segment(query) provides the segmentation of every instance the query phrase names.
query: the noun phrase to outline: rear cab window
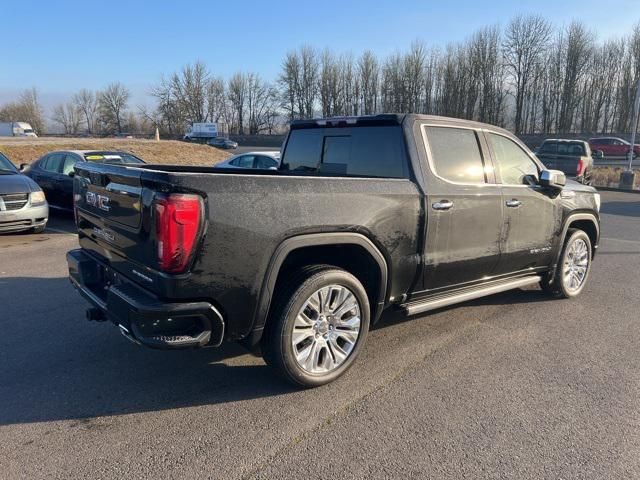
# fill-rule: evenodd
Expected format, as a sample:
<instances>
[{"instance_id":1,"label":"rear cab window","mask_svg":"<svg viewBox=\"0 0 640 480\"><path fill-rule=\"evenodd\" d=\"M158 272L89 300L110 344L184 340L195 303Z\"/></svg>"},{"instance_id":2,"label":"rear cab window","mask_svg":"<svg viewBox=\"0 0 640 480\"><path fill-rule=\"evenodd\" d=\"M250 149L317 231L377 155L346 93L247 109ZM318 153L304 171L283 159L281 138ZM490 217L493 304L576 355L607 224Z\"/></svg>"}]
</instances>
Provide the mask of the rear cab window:
<instances>
[{"instance_id":1,"label":"rear cab window","mask_svg":"<svg viewBox=\"0 0 640 480\"><path fill-rule=\"evenodd\" d=\"M401 125L392 126L371 126L297 129L291 130L282 158L281 171L299 174L353 176L392 178L409 178L408 161L404 145L404 139Z\"/></svg>"},{"instance_id":2,"label":"rear cab window","mask_svg":"<svg viewBox=\"0 0 640 480\"><path fill-rule=\"evenodd\" d=\"M556 154L558 151L558 146L557 142L551 141L545 141L540 148L539 153L546 154Z\"/></svg>"}]
</instances>

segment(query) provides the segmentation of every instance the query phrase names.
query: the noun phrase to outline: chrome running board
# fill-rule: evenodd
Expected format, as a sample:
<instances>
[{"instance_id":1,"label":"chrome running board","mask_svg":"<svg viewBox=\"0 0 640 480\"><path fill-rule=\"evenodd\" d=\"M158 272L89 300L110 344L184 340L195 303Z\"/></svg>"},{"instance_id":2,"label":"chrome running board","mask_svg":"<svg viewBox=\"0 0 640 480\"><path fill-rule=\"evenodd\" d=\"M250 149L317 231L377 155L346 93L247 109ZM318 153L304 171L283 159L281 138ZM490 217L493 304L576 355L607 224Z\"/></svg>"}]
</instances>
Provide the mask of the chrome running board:
<instances>
[{"instance_id":1,"label":"chrome running board","mask_svg":"<svg viewBox=\"0 0 640 480\"><path fill-rule=\"evenodd\" d=\"M541 280L541 276L528 276L520 278L501 282L486 286L469 289L459 293L448 294L432 297L428 299L404 304L401 307L407 315L413 315L467 301L498 293L539 283Z\"/></svg>"}]
</instances>

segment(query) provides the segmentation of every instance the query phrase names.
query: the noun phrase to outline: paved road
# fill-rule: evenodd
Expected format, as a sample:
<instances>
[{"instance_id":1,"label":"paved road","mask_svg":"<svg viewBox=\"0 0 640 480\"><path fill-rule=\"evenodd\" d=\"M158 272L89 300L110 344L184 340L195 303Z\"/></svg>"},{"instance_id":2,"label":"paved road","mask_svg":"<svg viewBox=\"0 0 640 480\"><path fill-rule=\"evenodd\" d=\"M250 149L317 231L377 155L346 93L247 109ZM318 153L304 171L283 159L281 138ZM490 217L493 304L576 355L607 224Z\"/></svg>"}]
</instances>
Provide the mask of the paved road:
<instances>
[{"instance_id":1,"label":"paved road","mask_svg":"<svg viewBox=\"0 0 640 480\"><path fill-rule=\"evenodd\" d=\"M574 301L552 301L536 289L506 293L413 319L388 318L372 332L361 358L342 380L316 390L296 391L278 379L263 362L231 344L219 350L159 352L132 346L110 325L85 322L83 316L85 305L66 280L63 253L77 243L73 235L58 233L71 225L65 218L53 221L55 230L40 235L0 237L0 478L73 478L194 477L227 478L640 478L640 222L640 195L605 192L603 196L603 242L584 296Z\"/></svg>"}]
</instances>

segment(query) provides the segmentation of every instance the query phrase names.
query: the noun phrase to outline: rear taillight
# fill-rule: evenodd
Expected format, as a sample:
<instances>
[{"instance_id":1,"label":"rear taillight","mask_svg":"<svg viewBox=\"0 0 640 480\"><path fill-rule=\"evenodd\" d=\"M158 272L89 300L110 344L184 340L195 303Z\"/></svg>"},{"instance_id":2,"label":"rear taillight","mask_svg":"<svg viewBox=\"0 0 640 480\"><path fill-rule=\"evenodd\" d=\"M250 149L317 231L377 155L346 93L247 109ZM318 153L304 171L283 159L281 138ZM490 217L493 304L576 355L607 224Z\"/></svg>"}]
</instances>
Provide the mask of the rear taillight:
<instances>
[{"instance_id":1,"label":"rear taillight","mask_svg":"<svg viewBox=\"0 0 640 480\"><path fill-rule=\"evenodd\" d=\"M582 176L584 172L585 164L584 160L581 157L578 161L576 174L578 177Z\"/></svg>"},{"instance_id":2,"label":"rear taillight","mask_svg":"<svg viewBox=\"0 0 640 480\"><path fill-rule=\"evenodd\" d=\"M156 199L155 204L157 251L157 256L160 269L169 273L179 273L184 271L187 267L198 239L202 214L202 200L200 196L188 194L174 194Z\"/></svg>"}]
</instances>

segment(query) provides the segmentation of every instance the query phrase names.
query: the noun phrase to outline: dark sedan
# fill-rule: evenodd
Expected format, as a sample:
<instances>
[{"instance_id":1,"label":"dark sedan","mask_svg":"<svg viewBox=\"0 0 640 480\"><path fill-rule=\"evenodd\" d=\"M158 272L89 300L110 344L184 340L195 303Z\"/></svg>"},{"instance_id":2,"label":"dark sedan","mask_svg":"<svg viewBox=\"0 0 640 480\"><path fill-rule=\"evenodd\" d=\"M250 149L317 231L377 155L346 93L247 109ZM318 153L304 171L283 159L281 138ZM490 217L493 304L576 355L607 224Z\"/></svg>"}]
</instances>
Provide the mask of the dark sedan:
<instances>
[{"instance_id":1,"label":"dark sedan","mask_svg":"<svg viewBox=\"0 0 640 480\"><path fill-rule=\"evenodd\" d=\"M238 143L229 139L220 137L217 137L209 140L208 144L217 148L226 149L235 149L238 147Z\"/></svg>"},{"instance_id":2,"label":"dark sedan","mask_svg":"<svg viewBox=\"0 0 640 480\"><path fill-rule=\"evenodd\" d=\"M80 162L96 162L114 164L140 164L145 162L131 153L115 151L86 151L75 150L71 151L56 151L48 153L30 165L22 165L21 167L28 176L35 180L45 193L49 205L54 208L68 210L73 209L73 177L75 173L74 166Z\"/></svg>"}]
</instances>

